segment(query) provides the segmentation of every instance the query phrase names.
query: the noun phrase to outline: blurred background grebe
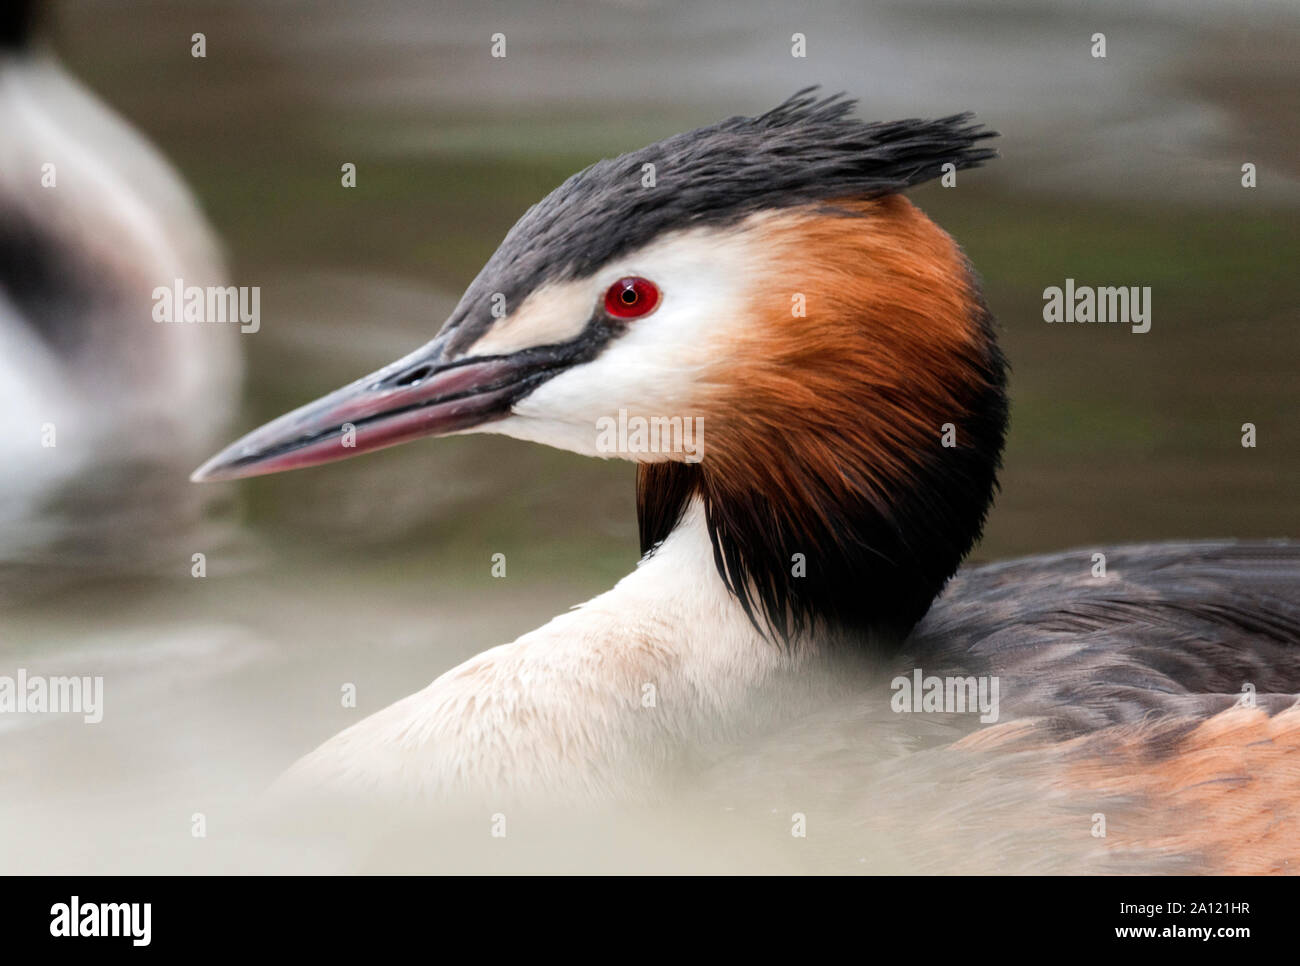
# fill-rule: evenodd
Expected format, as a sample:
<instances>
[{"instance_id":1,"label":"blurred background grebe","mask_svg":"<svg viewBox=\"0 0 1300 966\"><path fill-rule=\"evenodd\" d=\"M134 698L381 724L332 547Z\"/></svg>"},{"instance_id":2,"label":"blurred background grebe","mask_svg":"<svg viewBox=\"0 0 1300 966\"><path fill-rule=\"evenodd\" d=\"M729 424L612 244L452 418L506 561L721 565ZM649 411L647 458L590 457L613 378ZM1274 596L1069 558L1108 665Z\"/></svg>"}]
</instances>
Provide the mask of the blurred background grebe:
<instances>
[{"instance_id":1,"label":"blurred background grebe","mask_svg":"<svg viewBox=\"0 0 1300 966\"><path fill-rule=\"evenodd\" d=\"M786 5L566 2L539 10L523 2L427 9L426 4L105 2L53 4L47 38L67 70L131 123L175 165L224 243L231 284L261 286L261 330L236 337L248 365L240 426L257 425L426 341L513 221L573 169L728 114L760 112L809 82L854 93L862 117L932 116L971 108L1000 132L1001 163L949 191L932 184L912 196L962 243L981 272L1013 369L1011 431L1000 497L974 559L1165 538L1295 536L1297 231L1300 13L1282 2L1225 11L1214 3L1102 4L1081 15L1068 4L830 3L792 15ZM74 716L0 717L0 867L13 871L110 871L234 867L257 861L217 831L299 753L481 649L509 640L621 577L637 556L630 469L500 438L476 437L412 446L324 469L240 484L235 509L209 517L234 529L172 528L173 540L139 542L130 514L106 525L92 509L116 491L84 476L62 499L97 523L100 552L81 553L75 575L51 588L33 567L6 567L0 673L104 674L105 721L89 727ZM1067 278L1153 287L1153 330L1043 324L1042 290ZM175 396L169 411L195 448L231 396ZM838 869L842 858L809 852L768 858L800 868ZM731 845L709 838L698 863L740 868ZM740 835L747 859L764 868L764 830ZM0 157L14 157L20 142L10 127L0 128ZM1090 58L1088 37L1107 31L1108 58ZM791 32L808 35L808 58L790 58ZM1255 162L1261 187L1242 189L1240 168ZM209 839L191 838L192 813L207 815ZM1256 449L1239 445L1243 422L1260 427ZM506 33L508 57L490 57L490 35ZM343 163L357 164L357 187L340 186ZM491 577L492 554L506 554L508 577ZM193 33L205 33L207 57L191 57ZM206 577L192 577L193 553L206 554ZM356 685L356 708L339 701L343 684ZM143 342L160 332L145 310Z\"/></svg>"},{"instance_id":2,"label":"blurred background grebe","mask_svg":"<svg viewBox=\"0 0 1300 966\"><path fill-rule=\"evenodd\" d=\"M7 596L109 571L147 573L195 534L204 502L178 485L186 457L222 430L234 409L239 373L238 344L233 333L206 326L146 326L156 284L179 277L202 286L223 284L225 272L216 241L178 175L144 139L64 70L45 45L38 7L15 1L0 19L0 278L0 455L8 471L0 492L0 566Z\"/></svg>"}]
</instances>

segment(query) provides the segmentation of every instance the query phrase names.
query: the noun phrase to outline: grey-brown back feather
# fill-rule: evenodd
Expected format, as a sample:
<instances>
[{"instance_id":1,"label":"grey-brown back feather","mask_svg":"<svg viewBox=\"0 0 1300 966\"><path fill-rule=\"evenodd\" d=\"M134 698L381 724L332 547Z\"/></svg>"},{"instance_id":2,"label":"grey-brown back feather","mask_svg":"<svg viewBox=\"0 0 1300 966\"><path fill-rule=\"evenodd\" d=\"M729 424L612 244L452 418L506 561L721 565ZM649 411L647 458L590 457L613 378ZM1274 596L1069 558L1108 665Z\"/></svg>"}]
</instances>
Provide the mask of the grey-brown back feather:
<instances>
[{"instance_id":1,"label":"grey-brown back feather","mask_svg":"<svg viewBox=\"0 0 1300 966\"><path fill-rule=\"evenodd\" d=\"M1001 680L1002 717L1029 716L1048 718L1063 737L1164 713L1209 714L1233 705L1251 687L1260 706L1275 710L1294 703L1300 691L1300 544L1280 541L1167 543L1125 546L1106 550L1106 577L1092 577L1092 549L1032 557L966 569L958 574L910 638L909 654L927 673L996 674Z\"/></svg>"}]
</instances>

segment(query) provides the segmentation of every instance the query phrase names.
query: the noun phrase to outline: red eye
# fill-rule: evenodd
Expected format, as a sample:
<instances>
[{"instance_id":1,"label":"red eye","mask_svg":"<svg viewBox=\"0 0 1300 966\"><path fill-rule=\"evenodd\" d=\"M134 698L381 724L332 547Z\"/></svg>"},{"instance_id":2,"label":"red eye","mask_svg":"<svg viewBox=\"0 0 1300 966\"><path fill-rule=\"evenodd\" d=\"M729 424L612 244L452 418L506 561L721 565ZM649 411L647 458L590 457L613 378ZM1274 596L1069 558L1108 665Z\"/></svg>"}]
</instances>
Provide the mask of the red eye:
<instances>
[{"instance_id":1,"label":"red eye","mask_svg":"<svg viewBox=\"0 0 1300 966\"><path fill-rule=\"evenodd\" d=\"M625 277L612 284L605 294L605 309L609 315L621 319L642 317L654 311L660 299L660 292L653 282L641 277Z\"/></svg>"}]
</instances>

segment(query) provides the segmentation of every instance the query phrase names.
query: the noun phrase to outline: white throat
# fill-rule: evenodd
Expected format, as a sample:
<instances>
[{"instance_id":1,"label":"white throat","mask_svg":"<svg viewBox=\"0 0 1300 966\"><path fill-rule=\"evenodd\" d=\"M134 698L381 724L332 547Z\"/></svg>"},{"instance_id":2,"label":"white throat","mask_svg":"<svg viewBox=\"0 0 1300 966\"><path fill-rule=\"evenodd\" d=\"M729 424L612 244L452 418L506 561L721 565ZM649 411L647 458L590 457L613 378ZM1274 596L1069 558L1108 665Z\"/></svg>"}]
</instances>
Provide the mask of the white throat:
<instances>
[{"instance_id":1,"label":"white throat","mask_svg":"<svg viewBox=\"0 0 1300 966\"><path fill-rule=\"evenodd\" d=\"M295 791L319 788L420 799L562 801L602 800L663 791L665 775L686 756L698 762L711 748L750 732L758 719L771 720L774 705L796 712L811 699L804 674L812 656L810 647L787 649L761 637L717 574L701 505L695 501L671 535L614 588L507 645L491 648L444 674L427 687L346 730L297 763L280 783Z\"/></svg>"}]
</instances>

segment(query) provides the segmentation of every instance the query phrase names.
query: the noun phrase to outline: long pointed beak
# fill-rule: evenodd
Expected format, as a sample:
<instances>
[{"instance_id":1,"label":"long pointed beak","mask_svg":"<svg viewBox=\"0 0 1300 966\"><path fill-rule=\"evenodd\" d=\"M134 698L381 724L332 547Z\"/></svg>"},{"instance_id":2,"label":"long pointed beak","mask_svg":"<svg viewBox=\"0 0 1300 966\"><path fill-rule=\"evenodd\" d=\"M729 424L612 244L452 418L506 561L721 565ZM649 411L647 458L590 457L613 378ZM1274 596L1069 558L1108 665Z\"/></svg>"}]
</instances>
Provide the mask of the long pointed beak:
<instances>
[{"instance_id":1,"label":"long pointed beak","mask_svg":"<svg viewBox=\"0 0 1300 966\"><path fill-rule=\"evenodd\" d=\"M190 478L195 482L237 479L324 464L420 438L463 431L508 415L512 403L549 374L546 364L520 356L452 361L444 360L442 342L437 339L403 359L269 423L232 444L196 470Z\"/></svg>"}]
</instances>

